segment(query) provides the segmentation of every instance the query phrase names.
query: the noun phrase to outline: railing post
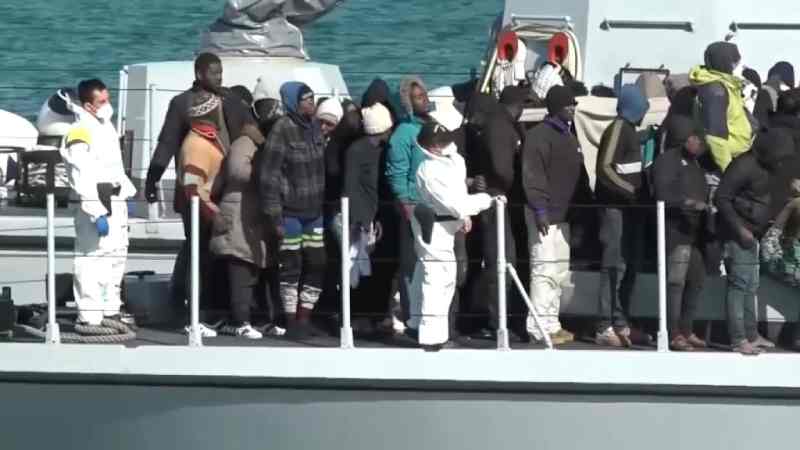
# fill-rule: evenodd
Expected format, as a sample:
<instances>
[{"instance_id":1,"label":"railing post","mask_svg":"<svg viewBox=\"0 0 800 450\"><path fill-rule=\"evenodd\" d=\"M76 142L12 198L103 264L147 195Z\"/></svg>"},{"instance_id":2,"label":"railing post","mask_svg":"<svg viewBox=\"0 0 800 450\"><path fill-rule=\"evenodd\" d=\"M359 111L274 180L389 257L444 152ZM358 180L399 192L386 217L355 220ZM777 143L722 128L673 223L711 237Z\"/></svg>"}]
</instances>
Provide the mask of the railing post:
<instances>
[{"instance_id":1,"label":"railing post","mask_svg":"<svg viewBox=\"0 0 800 450\"><path fill-rule=\"evenodd\" d=\"M353 262L350 257L350 232L349 209L349 198L342 196L341 201L341 291L342 301L342 324L340 332L340 348L345 349L354 349L354 344L353 332L351 324L351 297L350 271Z\"/></svg>"},{"instance_id":2,"label":"railing post","mask_svg":"<svg viewBox=\"0 0 800 450\"><path fill-rule=\"evenodd\" d=\"M191 222L190 249L190 280L191 284L190 301L190 321L189 346L196 347L200 347L203 345L199 322L200 270L200 257L199 234L200 232L199 197L195 195L191 197L190 222Z\"/></svg>"},{"instance_id":3,"label":"railing post","mask_svg":"<svg viewBox=\"0 0 800 450\"><path fill-rule=\"evenodd\" d=\"M496 264L497 286L497 297L498 305L497 312L498 316L497 343L498 350L506 351L510 350L509 339L507 325L507 308L506 269L505 218L505 210L506 206L505 202L501 197L495 200L496 207L497 243L497 259Z\"/></svg>"},{"instance_id":4,"label":"railing post","mask_svg":"<svg viewBox=\"0 0 800 450\"><path fill-rule=\"evenodd\" d=\"M533 317L536 327L540 330L544 338L545 343L547 350L553 350L554 348L550 335L546 332L530 298L515 269L512 264L507 264L508 272L511 276L529 310L529 314Z\"/></svg>"},{"instance_id":5,"label":"railing post","mask_svg":"<svg viewBox=\"0 0 800 450\"><path fill-rule=\"evenodd\" d=\"M46 343L56 345L60 344L60 333L59 326L56 320L56 315L57 301L56 303L55 268L55 202L54 195L52 192L47 194L47 290L48 312L48 320L46 336Z\"/></svg>"},{"instance_id":6,"label":"railing post","mask_svg":"<svg viewBox=\"0 0 800 450\"><path fill-rule=\"evenodd\" d=\"M669 352L669 338L667 326L667 291L666 256L665 203L662 201L657 201L657 230L658 260L658 285L659 325L658 338L657 343L659 352Z\"/></svg>"}]
</instances>

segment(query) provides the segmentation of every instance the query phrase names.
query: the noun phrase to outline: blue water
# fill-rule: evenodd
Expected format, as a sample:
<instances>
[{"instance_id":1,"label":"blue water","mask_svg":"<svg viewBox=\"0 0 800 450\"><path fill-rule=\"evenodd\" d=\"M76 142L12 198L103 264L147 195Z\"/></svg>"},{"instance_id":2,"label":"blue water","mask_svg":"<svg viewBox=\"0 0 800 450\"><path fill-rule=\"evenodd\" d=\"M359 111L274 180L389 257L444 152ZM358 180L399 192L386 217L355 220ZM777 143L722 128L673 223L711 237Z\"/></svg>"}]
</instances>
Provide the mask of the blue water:
<instances>
[{"instance_id":1,"label":"blue water","mask_svg":"<svg viewBox=\"0 0 800 450\"><path fill-rule=\"evenodd\" d=\"M123 65L150 61L192 59L200 38L200 33L222 12L223 0L3 0L0 4L2 23L0 30L0 108L29 116L35 114L44 100L59 86L73 86L82 78L98 77L116 87L119 70ZM502 8L502 0L346 0L342 6L305 30L306 47L314 60L340 65L352 94L359 96L370 80L379 73L395 87L402 73L419 73L433 87L467 79L471 68L477 69L486 44L489 27Z\"/></svg>"}]
</instances>

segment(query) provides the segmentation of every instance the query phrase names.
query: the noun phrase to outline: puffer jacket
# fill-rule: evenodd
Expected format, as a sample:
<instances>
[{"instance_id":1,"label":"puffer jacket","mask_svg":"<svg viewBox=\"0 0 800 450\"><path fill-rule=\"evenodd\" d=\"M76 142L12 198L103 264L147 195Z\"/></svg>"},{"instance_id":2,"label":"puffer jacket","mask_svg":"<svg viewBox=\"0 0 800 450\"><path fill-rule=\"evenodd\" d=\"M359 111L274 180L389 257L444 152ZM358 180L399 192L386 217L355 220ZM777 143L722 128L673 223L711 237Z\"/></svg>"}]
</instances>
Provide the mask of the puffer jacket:
<instances>
[{"instance_id":1,"label":"puffer jacket","mask_svg":"<svg viewBox=\"0 0 800 450\"><path fill-rule=\"evenodd\" d=\"M722 238L729 240L734 240L743 246L749 244L741 240L741 228L750 230L757 239L762 235L772 217L772 187L770 178L782 168L783 164L794 155L792 137L785 130L773 129L761 132L755 142L754 149L734 160L724 174L716 194L715 202L720 214Z\"/></svg>"},{"instance_id":2,"label":"puffer jacket","mask_svg":"<svg viewBox=\"0 0 800 450\"><path fill-rule=\"evenodd\" d=\"M706 65L692 68L689 75L691 84L698 89L704 126L707 132L706 139L715 163L724 172L732 160L750 149L754 131L757 127L754 120L746 109L742 95L743 82L732 74L733 67L740 57L735 45L728 43L714 43L706 50Z\"/></svg>"},{"instance_id":3,"label":"puffer jacket","mask_svg":"<svg viewBox=\"0 0 800 450\"><path fill-rule=\"evenodd\" d=\"M216 256L234 258L255 265L260 268L265 268L267 263L267 248L264 240L263 221L260 210L257 186L253 179L253 161L258 148L251 138L243 135L233 143L223 168L223 182L221 199L218 203L219 211L214 220L209 250Z\"/></svg>"}]
</instances>

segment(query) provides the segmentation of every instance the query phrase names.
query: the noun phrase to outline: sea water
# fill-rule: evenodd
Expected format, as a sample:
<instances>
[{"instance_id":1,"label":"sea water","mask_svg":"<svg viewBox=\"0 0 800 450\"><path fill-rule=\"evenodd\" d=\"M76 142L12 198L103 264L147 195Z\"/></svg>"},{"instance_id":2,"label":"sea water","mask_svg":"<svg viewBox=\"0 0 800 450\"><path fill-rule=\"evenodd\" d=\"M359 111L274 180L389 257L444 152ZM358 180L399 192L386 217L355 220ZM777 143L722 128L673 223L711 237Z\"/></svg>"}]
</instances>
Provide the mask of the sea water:
<instances>
[{"instance_id":1,"label":"sea water","mask_svg":"<svg viewBox=\"0 0 800 450\"><path fill-rule=\"evenodd\" d=\"M80 79L99 77L113 87L117 86L119 70L126 64L171 60L191 60L198 48L201 32L222 14L224 0L1 0L0 5L0 108L28 116L34 116L43 102L59 87L75 86ZM472 69L477 70L487 44L489 29L502 8L503 0L346 0L336 10L304 30L307 51L314 60L339 65L352 95L357 99L371 80L379 76L387 80L394 89L403 74L419 73L431 87L467 80Z\"/></svg>"}]
</instances>

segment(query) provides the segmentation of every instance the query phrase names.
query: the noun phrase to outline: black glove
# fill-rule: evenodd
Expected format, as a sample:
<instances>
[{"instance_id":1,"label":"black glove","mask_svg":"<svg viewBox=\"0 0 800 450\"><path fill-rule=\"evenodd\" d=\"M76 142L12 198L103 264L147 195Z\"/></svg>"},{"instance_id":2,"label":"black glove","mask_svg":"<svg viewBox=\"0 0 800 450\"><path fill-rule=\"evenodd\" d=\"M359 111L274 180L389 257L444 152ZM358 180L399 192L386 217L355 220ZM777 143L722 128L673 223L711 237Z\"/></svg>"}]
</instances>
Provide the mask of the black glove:
<instances>
[{"instance_id":1,"label":"black glove","mask_svg":"<svg viewBox=\"0 0 800 450\"><path fill-rule=\"evenodd\" d=\"M550 221L547 212L542 210L535 213L536 225L537 229L542 236L547 236L549 233Z\"/></svg>"},{"instance_id":2,"label":"black glove","mask_svg":"<svg viewBox=\"0 0 800 450\"><path fill-rule=\"evenodd\" d=\"M158 200L158 189L156 183L148 180L145 184L145 198L148 203L156 203Z\"/></svg>"}]
</instances>

